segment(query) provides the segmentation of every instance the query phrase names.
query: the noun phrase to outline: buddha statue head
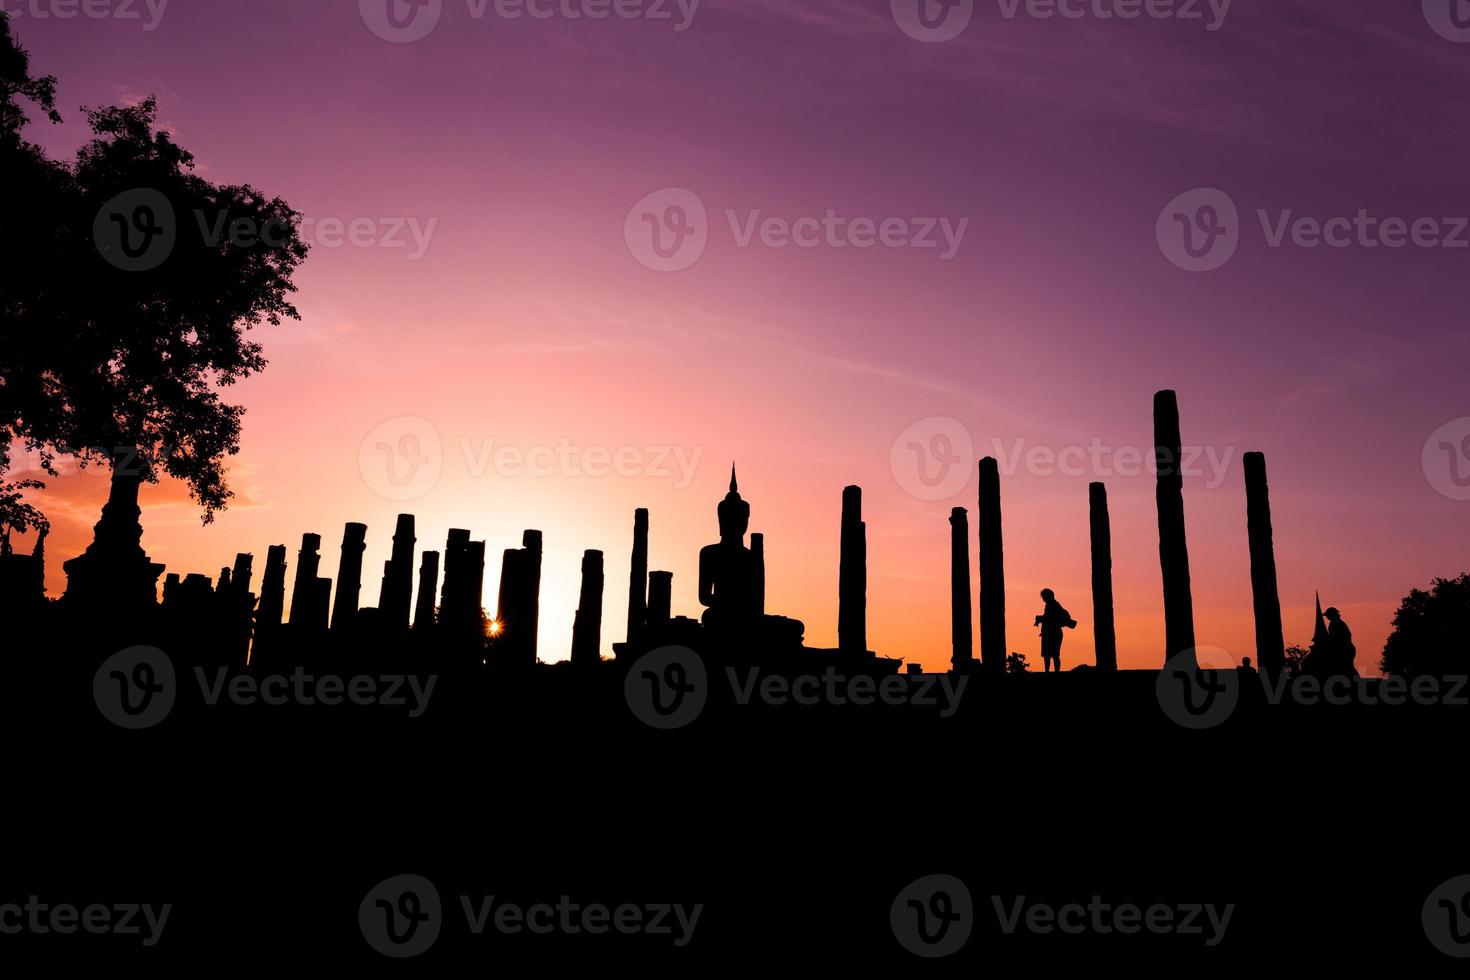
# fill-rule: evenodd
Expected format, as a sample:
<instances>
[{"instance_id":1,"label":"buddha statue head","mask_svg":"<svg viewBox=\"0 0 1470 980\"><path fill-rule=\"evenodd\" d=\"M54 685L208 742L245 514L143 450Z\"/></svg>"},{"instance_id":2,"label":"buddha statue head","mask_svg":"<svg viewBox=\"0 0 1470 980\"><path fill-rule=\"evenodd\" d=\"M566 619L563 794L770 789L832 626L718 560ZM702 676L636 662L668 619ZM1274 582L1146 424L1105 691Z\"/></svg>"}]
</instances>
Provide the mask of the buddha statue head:
<instances>
[{"instance_id":1,"label":"buddha statue head","mask_svg":"<svg viewBox=\"0 0 1470 980\"><path fill-rule=\"evenodd\" d=\"M728 492L719 504L717 510L721 539L726 540L734 539L743 543L743 539L749 524L750 505L739 496L734 465L732 463L732 472Z\"/></svg>"}]
</instances>

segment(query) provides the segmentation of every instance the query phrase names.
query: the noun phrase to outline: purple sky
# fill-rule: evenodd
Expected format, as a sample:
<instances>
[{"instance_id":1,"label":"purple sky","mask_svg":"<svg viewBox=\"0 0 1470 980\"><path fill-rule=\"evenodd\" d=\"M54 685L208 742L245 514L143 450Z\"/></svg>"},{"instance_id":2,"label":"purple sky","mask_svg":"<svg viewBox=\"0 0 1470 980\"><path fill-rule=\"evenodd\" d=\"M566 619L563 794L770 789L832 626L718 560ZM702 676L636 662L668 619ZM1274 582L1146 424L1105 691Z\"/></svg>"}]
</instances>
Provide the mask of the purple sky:
<instances>
[{"instance_id":1,"label":"purple sky","mask_svg":"<svg viewBox=\"0 0 1470 980\"><path fill-rule=\"evenodd\" d=\"M273 367L239 392L250 411L236 480L243 501L207 531L164 493L144 544L173 570L215 570L235 553L320 530L333 556L341 521L369 521L374 567L397 509L421 514L421 547L468 521L496 555L527 525L548 528L548 636L564 642L581 547L607 549L610 584L624 574L632 506L654 507L655 562L675 571L675 612L694 613L693 550L714 536L713 509L734 456L773 560L773 607L806 619L811 643L833 640L838 499L844 482L867 488L874 647L936 666L946 661L948 507L973 505L973 478L939 500L920 500L889 461L895 436L929 416L956 419L979 457L1027 447L1148 447L1151 393L1178 389L1186 443L1212 449L1227 466L1186 486L1201 642L1251 652L1240 452L1268 454L1289 640L1307 640L1312 589L1343 610L1359 638L1360 666L1374 666L1394 606L1409 587L1464 570L1470 504L1421 458L1432 432L1466 415L1470 233L1464 228L1470 47L1439 34L1418 2L1237 0L1225 12L1190 3L1202 19L1097 17L1038 18L999 0L979 1L958 38L923 44L901 30L887 0L707 0L668 18L508 19L447 0L435 30L413 43L389 43L370 32L354 0L171 0L159 15L55 18L68 5L5 2L36 71L59 75L65 126L33 133L62 154L85 135L77 106L159 95L162 118L215 181L249 181L317 218L404 220L429 233L421 248L318 247L300 275L303 323L262 335ZM1033 651L1031 595L1048 583L1087 621L1086 483L1104 478L1114 499L1122 663L1156 664L1162 639L1150 477L1109 472L1057 475L1023 465L1005 476L1013 647ZM674 445L705 454L689 488L656 477L468 475L459 440L518 444ZM968 221L957 250L739 244L730 219L821 217L828 208L845 218ZM404 415L431 419L448 447L441 484L412 505L384 499L358 471L358 445L375 424ZM690 190L708 210L707 250L683 272L645 269L623 235L634 203L664 187ZM1175 267L1154 233L1164 205L1195 188L1219 188L1238 209L1237 251L1220 269L1194 273ZM1289 217L1426 220L1458 246L1270 243L1268 226ZM84 543L96 487L57 534L63 556ZM1092 655L1086 621L1071 643L1075 661Z\"/></svg>"}]
</instances>

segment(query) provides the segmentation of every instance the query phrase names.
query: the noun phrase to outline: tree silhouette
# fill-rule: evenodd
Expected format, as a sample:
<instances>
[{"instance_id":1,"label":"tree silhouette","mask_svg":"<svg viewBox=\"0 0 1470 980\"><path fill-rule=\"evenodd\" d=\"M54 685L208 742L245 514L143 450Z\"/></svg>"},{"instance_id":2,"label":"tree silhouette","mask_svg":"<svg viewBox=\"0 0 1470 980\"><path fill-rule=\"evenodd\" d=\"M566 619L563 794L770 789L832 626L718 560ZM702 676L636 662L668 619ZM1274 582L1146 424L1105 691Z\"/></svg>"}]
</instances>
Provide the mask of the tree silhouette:
<instances>
[{"instance_id":1,"label":"tree silhouette","mask_svg":"<svg viewBox=\"0 0 1470 980\"><path fill-rule=\"evenodd\" d=\"M1025 655L1018 652L1012 652L1006 659L1005 664L1007 673L1016 674L1022 674L1029 671L1029 666Z\"/></svg>"},{"instance_id":2,"label":"tree silhouette","mask_svg":"<svg viewBox=\"0 0 1470 980\"><path fill-rule=\"evenodd\" d=\"M25 533L30 530L49 530L49 522L39 510L22 498L27 490L43 489L45 484L37 480L28 479L12 482L0 483L0 553L9 553L11 532Z\"/></svg>"},{"instance_id":3,"label":"tree silhouette","mask_svg":"<svg viewBox=\"0 0 1470 980\"><path fill-rule=\"evenodd\" d=\"M299 235L299 213L248 185L216 185L194 173L192 155L156 128L157 106L152 97L135 106L100 108L86 112L93 136L68 167L50 163L18 136L25 119L10 93L26 95L48 110L54 79L31 80L23 52L5 31L3 39L5 156L22 162L7 198L45 201L5 235L4 341L0 348L0 445L20 440L37 452L49 472L56 454L74 455L82 465L104 461L154 482L164 472L185 482L207 521L233 496L225 481L224 460L237 452L243 408L223 402L218 391L264 368L261 346L245 337L252 326L300 317L290 300L293 272L308 250Z\"/></svg>"},{"instance_id":4,"label":"tree silhouette","mask_svg":"<svg viewBox=\"0 0 1470 980\"><path fill-rule=\"evenodd\" d=\"M1302 673L1304 663L1310 650L1298 644L1291 644L1284 649L1284 662L1287 677L1296 677Z\"/></svg>"},{"instance_id":5,"label":"tree silhouette","mask_svg":"<svg viewBox=\"0 0 1470 980\"><path fill-rule=\"evenodd\" d=\"M1463 573L1456 579L1435 579L1429 591L1414 589L1404 598L1393 619L1393 630L1386 641L1380 666L1385 673L1408 676L1464 674L1470 671L1470 657L1466 648L1466 637L1470 635L1470 574Z\"/></svg>"}]
</instances>

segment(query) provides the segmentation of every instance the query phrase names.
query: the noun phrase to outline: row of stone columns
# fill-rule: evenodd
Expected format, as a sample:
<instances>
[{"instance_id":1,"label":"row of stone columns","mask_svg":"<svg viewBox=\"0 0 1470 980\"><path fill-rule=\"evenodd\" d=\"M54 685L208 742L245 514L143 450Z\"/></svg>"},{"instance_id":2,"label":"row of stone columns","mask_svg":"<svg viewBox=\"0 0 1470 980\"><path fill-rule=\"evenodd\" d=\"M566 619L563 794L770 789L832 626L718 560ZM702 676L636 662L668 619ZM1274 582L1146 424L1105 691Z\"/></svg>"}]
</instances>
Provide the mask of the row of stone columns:
<instances>
[{"instance_id":1,"label":"row of stone columns","mask_svg":"<svg viewBox=\"0 0 1470 980\"><path fill-rule=\"evenodd\" d=\"M1165 618L1165 661L1194 656L1195 638L1183 497L1182 442L1176 393L1165 389L1155 394L1153 416L1156 471L1156 503ZM1247 512L1257 664L1273 676L1284 667L1284 644L1264 454L1256 452L1244 454ZM1004 559L998 460L989 456L979 461L979 591L981 670L1002 674L1006 655ZM1089 515L1096 668L1106 671L1117 670L1112 574L1111 531L1106 488L1101 482L1089 484ZM955 670L972 670L968 519L964 507L951 512L952 663Z\"/></svg>"}]
</instances>

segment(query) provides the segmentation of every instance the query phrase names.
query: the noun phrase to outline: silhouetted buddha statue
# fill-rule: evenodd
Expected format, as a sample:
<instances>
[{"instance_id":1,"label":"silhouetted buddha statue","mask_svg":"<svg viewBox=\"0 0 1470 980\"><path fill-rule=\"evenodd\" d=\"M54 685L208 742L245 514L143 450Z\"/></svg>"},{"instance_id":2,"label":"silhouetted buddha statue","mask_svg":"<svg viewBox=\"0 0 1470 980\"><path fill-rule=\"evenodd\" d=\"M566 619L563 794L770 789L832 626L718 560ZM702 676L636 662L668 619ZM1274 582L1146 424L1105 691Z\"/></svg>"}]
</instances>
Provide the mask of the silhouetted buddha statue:
<instances>
[{"instance_id":1,"label":"silhouetted buddha statue","mask_svg":"<svg viewBox=\"0 0 1470 980\"><path fill-rule=\"evenodd\" d=\"M755 626L761 617L761 590L762 576L758 558L745 546L744 539L748 527L750 507L739 495L733 465L729 491L717 507L721 541L700 549L698 592L700 604L708 607L701 619L705 625L721 632L743 632Z\"/></svg>"}]
</instances>

